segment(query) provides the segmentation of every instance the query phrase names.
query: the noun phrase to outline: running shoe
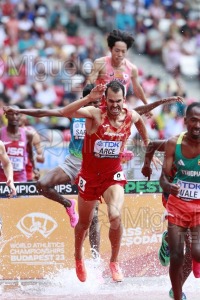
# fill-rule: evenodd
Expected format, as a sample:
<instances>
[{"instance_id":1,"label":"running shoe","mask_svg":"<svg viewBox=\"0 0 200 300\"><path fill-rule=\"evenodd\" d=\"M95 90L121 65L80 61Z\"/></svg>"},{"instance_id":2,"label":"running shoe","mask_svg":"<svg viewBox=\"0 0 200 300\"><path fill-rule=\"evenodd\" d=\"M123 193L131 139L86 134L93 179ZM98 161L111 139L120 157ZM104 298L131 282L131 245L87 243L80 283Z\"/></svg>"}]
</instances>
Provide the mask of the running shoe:
<instances>
[{"instance_id":1,"label":"running shoe","mask_svg":"<svg viewBox=\"0 0 200 300\"><path fill-rule=\"evenodd\" d=\"M174 299L174 294L172 288L171 288L169 292L169 294L170 298ZM184 292L182 292L182 296L181 300L187 300L186 296Z\"/></svg>"},{"instance_id":2,"label":"running shoe","mask_svg":"<svg viewBox=\"0 0 200 300\"><path fill-rule=\"evenodd\" d=\"M66 211L69 216L70 220L71 227L73 228L77 225L79 218L79 217L75 209L75 207L76 201L72 199L70 199L71 203L72 203L70 207L66 207Z\"/></svg>"},{"instance_id":3,"label":"running shoe","mask_svg":"<svg viewBox=\"0 0 200 300\"><path fill-rule=\"evenodd\" d=\"M110 268L112 276L113 281L118 282L122 282L123 280L123 276L120 266L119 268L119 263L117 262L110 262Z\"/></svg>"},{"instance_id":4,"label":"running shoe","mask_svg":"<svg viewBox=\"0 0 200 300\"><path fill-rule=\"evenodd\" d=\"M165 239L168 232L166 230L162 235L162 241L161 246L159 250L158 255L160 263L164 266L168 266L170 261L170 255L168 243Z\"/></svg>"},{"instance_id":5,"label":"running shoe","mask_svg":"<svg viewBox=\"0 0 200 300\"><path fill-rule=\"evenodd\" d=\"M195 277L196 278L200 278L200 262L198 262L193 259L192 261L192 265L193 273Z\"/></svg>"},{"instance_id":6,"label":"running shoe","mask_svg":"<svg viewBox=\"0 0 200 300\"><path fill-rule=\"evenodd\" d=\"M85 266L84 261L82 258L81 260L77 260L75 261L76 263L76 274L78 278L81 282L85 282L87 277L87 274Z\"/></svg>"}]
</instances>

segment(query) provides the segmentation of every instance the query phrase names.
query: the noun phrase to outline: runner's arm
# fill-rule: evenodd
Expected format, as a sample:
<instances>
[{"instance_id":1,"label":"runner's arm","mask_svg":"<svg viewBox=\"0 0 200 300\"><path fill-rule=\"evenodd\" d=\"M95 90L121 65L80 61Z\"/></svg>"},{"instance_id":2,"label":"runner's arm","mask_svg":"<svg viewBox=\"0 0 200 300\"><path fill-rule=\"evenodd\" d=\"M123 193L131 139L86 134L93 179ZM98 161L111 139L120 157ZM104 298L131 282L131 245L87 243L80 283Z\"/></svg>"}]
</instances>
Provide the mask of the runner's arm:
<instances>
[{"instance_id":1,"label":"runner's arm","mask_svg":"<svg viewBox=\"0 0 200 300\"><path fill-rule=\"evenodd\" d=\"M39 118L49 116L66 117L70 118L75 117L75 115L71 115L76 111L82 107L88 104L88 103L101 98L106 88L106 86L100 84L93 88L91 92L85 97L74 102L69 104L63 108L57 109L48 109L50 110L44 109L16 109L12 107L6 106L3 107L4 111L4 113L10 112L17 113L21 113L35 117Z\"/></svg>"},{"instance_id":2,"label":"runner's arm","mask_svg":"<svg viewBox=\"0 0 200 300\"><path fill-rule=\"evenodd\" d=\"M90 106L84 107L85 106L89 103L99 99L103 96L104 90L105 92L106 86L101 84L96 86L95 86L87 96L79 100L73 102L61 109L60 108L61 116L66 117L75 118L73 117L81 118L79 117L88 118L93 118L93 115L90 113L96 110L97 111L100 109L93 107Z\"/></svg>"},{"instance_id":3,"label":"runner's arm","mask_svg":"<svg viewBox=\"0 0 200 300\"><path fill-rule=\"evenodd\" d=\"M99 76L101 70L104 68L105 64L104 58L98 58L100 59L96 59L93 64L91 74L89 75L86 83L89 84L94 84Z\"/></svg>"},{"instance_id":4,"label":"runner's arm","mask_svg":"<svg viewBox=\"0 0 200 300\"><path fill-rule=\"evenodd\" d=\"M139 82L138 77L138 71L137 67L133 65L132 73L132 77L131 78L134 92L137 98L139 98L144 104L148 104L148 102L146 98L145 94L142 87Z\"/></svg>"},{"instance_id":5,"label":"runner's arm","mask_svg":"<svg viewBox=\"0 0 200 300\"><path fill-rule=\"evenodd\" d=\"M33 133L33 138L32 143L35 149L36 153L36 158L37 162L42 163L44 163L44 159L45 161L42 149L40 136L35 130Z\"/></svg>"},{"instance_id":6,"label":"runner's arm","mask_svg":"<svg viewBox=\"0 0 200 300\"><path fill-rule=\"evenodd\" d=\"M173 165L175 153L175 150L177 137L173 137L166 141L165 150L164 159L163 163L162 172L168 177L170 177L171 171Z\"/></svg>"},{"instance_id":7,"label":"runner's arm","mask_svg":"<svg viewBox=\"0 0 200 300\"><path fill-rule=\"evenodd\" d=\"M160 185L164 192L168 194L170 194L171 188L171 182L170 184L169 180L163 172L161 172L160 179L159 178Z\"/></svg>"},{"instance_id":8,"label":"runner's arm","mask_svg":"<svg viewBox=\"0 0 200 300\"><path fill-rule=\"evenodd\" d=\"M6 152L4 144L0 141L0 159L4 173L7 179L7 183L6 184L10 187L11 191L11 194L10 192L9 197L12 197L16 195L16 191L13 180L13 169L11 161L10 161L8 156Z\"/></svg>"},{"instance_id":9,"label":"runner's arm","mask_svg":"<svg viewBox=\"0 0 200 300\"><path fill-rule=\"evenodd\" d=\"M160 181L160 185L161 184L163 183L162 179L168 181L168 186L167 188L170 193L176 196L178 194L179 190L179 186L178 184L170 183L171 171L173 168L173 164L175 155L175 151L177 139L179 137L175 136L168 140L166 144L166 147L164 159L162 170L162 177ZM165 188L164 184L163 187L164 188ZM162 188L162 185L161 186Z\"/></svg>"},{"instance_id":10,"label":"runner's arm","mask_svg":"<svg viewBox=\"0 0 200 300\"><path fill-rule=\"evenodd\" d=\"M134 110L138 112L141 115L148 113L152 110L160 105L165 104L169 104L174 102L178 102L183 103L183 98L179 96L177 97L171 97L163 99L161 99L152 103L144 105L134 108Z\"/></svg>"},{"instance_id":11,"label":"runner's arm","mask_svg":"<svg viewBox=\"0 0 200 300\"><path fill-rule=\"evenodd\" d=\"M134 124L143 141L144 145L147 146L149 144L150 140L148 136L147 130L145 126L144 122L141 116L135 111L133 111L132 114L132 121Z\"/></svg>"},{"instance_id":12,"label":"runner's arm","mask_svg":"<svg viewBox=\"0 0 200 300\"><path fill-rule=\"evenodd\" d=\"M144 176L149 178L147 179L150 180L150 177L152 173L151 163L153 159L155 151L165 152L165 147L166 141L164 140L156 140L154 141L150 141L150 142L147 147L144 159L144 163L141 171ZM157 159L156 163L160 164L161 164L160 160ZM155 158L154 160L154 165L155 163ZM157 168L157 164L155 165Z\"/></svg>"},{"instance_id":13,"label":"runner's arm","mask_svg":"<svg viewBox=\"0 0 200 300\"><path fill-rule=\"evenodd\" d=\"M35 179L38 180L40 176L39 171L39 170L36 166L36 161L34 156L33 147L33 133L28 131L26 131L27 141L27 151L29 158L30 161L32 165L33 171L35 175Z\"/></svg>"}]
</instances>

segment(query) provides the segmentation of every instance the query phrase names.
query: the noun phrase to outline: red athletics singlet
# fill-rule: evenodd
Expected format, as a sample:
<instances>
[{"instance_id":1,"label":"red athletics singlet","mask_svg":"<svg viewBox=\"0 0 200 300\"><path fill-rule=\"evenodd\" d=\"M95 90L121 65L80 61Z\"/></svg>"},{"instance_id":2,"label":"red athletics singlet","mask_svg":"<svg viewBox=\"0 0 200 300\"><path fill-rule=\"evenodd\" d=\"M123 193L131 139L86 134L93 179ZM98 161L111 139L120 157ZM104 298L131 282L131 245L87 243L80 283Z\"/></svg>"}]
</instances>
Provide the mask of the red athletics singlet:
<instances>
[{"instance_id":1,"label":"red athletics singlet","mask_svg":"<svg viewBox=\"0 0 200 300\"><path fill-rule=\"evenodd\" d=\"M76 181L78 183L79 191L83 198L89 200L99 199L105 190L110 186L117 183L123 186L127 182L122 170L121 161L122 152L123 152L125 144L130 134L130 130L132 122L132 113L126 110L127 112L126 117L122 125L118 128L112 126L107 116L107 107L101 107L102 121L96 133L90 135L86 133L82 150L82 154L83 158L81 170Z\"/></svg>"},{"instance_id":2,"label":"red athletics singlet","mask_svg":"<svg viewBox=\"0 0 200 300\"><path fill-rule=\"evenodd\" d=\"M13 166L14 176L14 181L17 182L26 182L27 180L26 171L25 164L26 166L27 156L26 148L27 144L27 141L25 129L21 128L19 128L20 135L20 139L18 140L11 140L11 138L7 135L7 131L6 127L3 127L1 131L1 139L5 146L6 151L11 162ZM6 182L7 180L1 165L0 166L0 182Z\"/></svg>"}]
</instances>

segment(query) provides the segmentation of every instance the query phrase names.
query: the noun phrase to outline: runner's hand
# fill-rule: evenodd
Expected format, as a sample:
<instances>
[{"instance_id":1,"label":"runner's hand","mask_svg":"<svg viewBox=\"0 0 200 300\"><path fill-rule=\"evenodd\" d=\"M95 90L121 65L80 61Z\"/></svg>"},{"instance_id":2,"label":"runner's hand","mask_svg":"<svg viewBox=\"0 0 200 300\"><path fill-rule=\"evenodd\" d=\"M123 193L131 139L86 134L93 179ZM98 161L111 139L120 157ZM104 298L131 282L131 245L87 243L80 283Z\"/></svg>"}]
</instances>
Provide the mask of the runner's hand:
<instances>
[{"instance_id":1,"label":"runner's hand","mask_svg":"<svg viewBox=\"0 0 200 300\"><path fill-rule=\"evenodd\" d=\"M172 96L174 97L169 97L165 99L164 98L163 104L168 104L176 102L182 103L183 104L184 103L184 99L182 97L178 96Z\"/></svg>"},{"instance_id":2,"label":"runner's hand","mask_svg":"<svg viewBox=\"0 0 200 300\"><path fill-rule=\"evenodd\" d=\"M177 184L172 184L174 183L170 184L170 194L175 195L173 196L177 196L179 192L180 188L181 187Z\"/></svg>"},{"instance_id":3,"label":"runner's hand","mask_svg":"<svg viewBox=\"0 0 200 300\"><path fill-rule=\"evenodd\" d=\"M100 99L103 95L106 89L106 85L98 84L100 85L95 86L91 91L89 95L89 97L90 101Z\"/></svg>"},{"instance_id":4,"label":"runner's hand","mask_svg":"<svg viewBox=\"0 0 200 300\"><path fill-rule=\"evenodd\" d=\"M17 113L17 110L10 106L3 106L4 114L11 113Z\"/></svg>"},{"instance_id":5,"label":"runner's hand","mask_svg":"<svg viewBox=\"0 0 200 300\"><path fill-rule=\"evenodd\" d=\"M152 168L149 166L143 166L141 171L144 176L148 178L148 182L149 181L152 174Z\"/></svg>"},{"instance_id":6,"label":"runner's hand","mask_svg":"<svg viewBox=\"0 0 200 300\"><path fill-rule=\"evenodd\" d=\"M14 185L13 180L9 179L8 180L6 183L6 184L10 189L10 194L7 196L10 198L14 197L15 195L16 197L17 192L16 194L16 189Z\"/></svg>"},{"instance_id":7,"label":"runner's hand","mask_svg":"<svg viewBox=\"0 0 200 300\"><path fill-rule=\"evenodd\" d=\"M37 168L33 170L34 176L34 180L36 180L37 181L40 177L40 172L38 168Z\"/></svg>"}]
</instances>

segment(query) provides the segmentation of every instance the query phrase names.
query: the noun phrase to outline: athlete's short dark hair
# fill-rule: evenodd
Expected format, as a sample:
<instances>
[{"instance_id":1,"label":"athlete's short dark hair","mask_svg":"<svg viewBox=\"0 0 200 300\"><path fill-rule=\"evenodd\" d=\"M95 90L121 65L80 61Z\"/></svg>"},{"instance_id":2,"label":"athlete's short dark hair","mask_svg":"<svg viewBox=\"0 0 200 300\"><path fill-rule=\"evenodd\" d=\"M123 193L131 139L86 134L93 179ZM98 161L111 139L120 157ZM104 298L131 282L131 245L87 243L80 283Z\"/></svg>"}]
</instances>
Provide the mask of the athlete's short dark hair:
<instances>
[{"instance_id":1,"label":"athlete's short dark hair","mask_svg":"<svg viewBox=\"0 0 200 300\"><path fill-rule=\"evenodd\" d=\"M116 42L121 41L125 43L127 45L127 49L131 48L134 42L134 39L132 35L126 32L125 32L118 30L113 30L113 31L109 33L107 37L107 41L108 47L112 49L115 45Z\"/></svg>"},{"instance_id":2,"label":"athlete's short dark hair","mask_svg":"<svg viewBox=\"0 0 200 300\"><path fill-rule=\"evenodd\" d=\"M84 87L83 92L83 97L86 97L89 93L90 95L91 90L96 86L93 84L88 84Z\"/></svg>"},{"instance_id":3,"label":"athlete's short dark hair","mask_svg":"<svg viewBox=\"0 0 200 300\"><path fill-rule=\"evenodd\" d=\"M195 107L199 107L200 109L200 102L194 102L192 103L187 107L185 115L186 115L186 117L190 114L192 109Z\"/></svg>"},{"instance_id":4,"label":"athlete's short dark hair","mask_svg":"<svg viewBox=\"0 0 200 300\"><path fill-rule=\"evenodd\" d=\"M121 89L123 94L123 98L125 95L125 89L123 84L117 80L113 80L107 84L107 87L105 91L105 96L107 96L108 87L109 89L110 87L112 91L116 93Z\"/></svg>"}]
</instances>

